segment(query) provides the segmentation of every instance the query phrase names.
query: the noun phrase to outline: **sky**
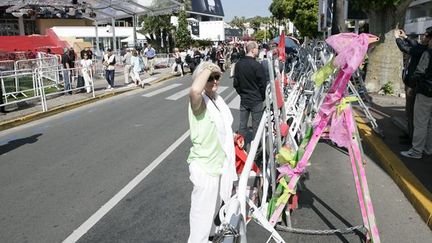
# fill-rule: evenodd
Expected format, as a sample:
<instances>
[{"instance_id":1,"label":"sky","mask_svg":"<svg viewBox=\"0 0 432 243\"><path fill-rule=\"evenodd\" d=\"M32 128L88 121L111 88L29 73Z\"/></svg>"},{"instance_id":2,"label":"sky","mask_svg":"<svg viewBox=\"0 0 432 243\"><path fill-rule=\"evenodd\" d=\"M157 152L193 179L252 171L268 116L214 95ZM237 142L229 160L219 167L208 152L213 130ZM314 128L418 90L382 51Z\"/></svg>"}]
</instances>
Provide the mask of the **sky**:
<instances>
[{"instance_id":1,"label":"sky","mask_svg":"<svg viewBox=\"0 0 432 243\"><path fill-rule=\"evenodd\" d=\"M229 22L235 17L233 16L239 16L239 17L243 16L247 18L257 16L270 16L271 14L268 9L272 1L273 0L221 0L222 5L224 10L225 18L224 16L224 21Z\"/></svg>"}]
</instances>

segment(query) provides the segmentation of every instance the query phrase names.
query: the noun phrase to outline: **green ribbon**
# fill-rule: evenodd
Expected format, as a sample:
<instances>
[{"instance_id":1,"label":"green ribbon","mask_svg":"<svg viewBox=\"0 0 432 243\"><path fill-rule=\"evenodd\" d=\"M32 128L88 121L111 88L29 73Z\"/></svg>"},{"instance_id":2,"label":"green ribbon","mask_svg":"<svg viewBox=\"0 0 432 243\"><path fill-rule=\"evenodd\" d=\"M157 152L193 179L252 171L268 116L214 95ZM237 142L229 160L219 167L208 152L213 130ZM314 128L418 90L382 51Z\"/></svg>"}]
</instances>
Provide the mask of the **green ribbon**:
<instances>
[{"instance_id":1,"label":"green ribbon","mask_svg":"<svg viewBox=\"0 0 432 243\"><path fill-rule=\"evenodd\" d=\"M346 109L347 105L351 102L357 101L358 99L358 98L353 96L350 96L342 98L339 104L338 104L336 108L337 108L337 113L339 116L341 112L345 109Z\"/></svg>"},{"instance_id":2,"label":"green ribbon","mask_svg":"<svg viewBox=\"0 0 432 243\"><path fill-rule=\"evenodd\" d=\"M338 68L333 65L334 56L330 61L329 61L322 67L313 74L311 78L314 81L316 86L321 86L323 83L330 75L334 73L334 71Z\"/></svg>"},{"instance_id":3,"label":"green ribbon","mask_svg":"<svg viewBox=\"0 0 432 243\"><path fill-rule=\"evenodd\" d=\"M296 192L294 190L290 189L289 188L287 183L285 179L283 177L279 182L280 186L281 184L283 188L283 193L281 195L277 200L276 203L276 207L282 204L286 204L288 202L290 194L295 194Z\"/></svg>"},{"instance_id":4,"label":"green ribbon","mask_svg":"<svg viewBox=\"0 0 432 243\"><path fill-rule=\"evenodd\" d=\"M285 146L281 148L276 156L276 161L281 165L289 163L293 169L296 165L297 161L295 157L296 157L296 152L292 151L293 150L288 147Z\"/></svg>"}]
</instances>

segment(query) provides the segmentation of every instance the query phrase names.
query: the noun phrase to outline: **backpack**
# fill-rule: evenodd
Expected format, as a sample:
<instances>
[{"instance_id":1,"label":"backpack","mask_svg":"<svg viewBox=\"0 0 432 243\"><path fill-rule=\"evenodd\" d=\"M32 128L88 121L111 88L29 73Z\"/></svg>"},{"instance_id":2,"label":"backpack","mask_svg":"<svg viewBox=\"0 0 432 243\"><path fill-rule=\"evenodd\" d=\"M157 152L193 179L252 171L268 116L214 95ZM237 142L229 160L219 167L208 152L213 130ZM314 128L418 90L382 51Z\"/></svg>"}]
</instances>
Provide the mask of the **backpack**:
<instances>
[{"instance_id":1,"label":"backpack","mask_svg":"<svg viewBox=\"0 0 432 243\"><path fill-rule=\"evenodd\" d=\"M192 61L192 59L190 55L188 53L185 58L186 63L191 63Z\"/></svg>"}]
</instances>

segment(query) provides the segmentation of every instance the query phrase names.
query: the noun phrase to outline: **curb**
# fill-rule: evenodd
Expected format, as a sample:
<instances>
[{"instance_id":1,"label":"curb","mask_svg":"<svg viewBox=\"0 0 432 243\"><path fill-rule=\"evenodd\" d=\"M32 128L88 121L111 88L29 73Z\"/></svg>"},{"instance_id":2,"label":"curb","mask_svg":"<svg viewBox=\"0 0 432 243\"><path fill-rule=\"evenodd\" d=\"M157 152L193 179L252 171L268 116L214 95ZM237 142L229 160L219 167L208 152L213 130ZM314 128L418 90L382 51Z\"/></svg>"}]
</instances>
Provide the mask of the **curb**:
<instances>
[{"instance_id":1,"label":"curb","mask_svg":"<svg viewBox=\"0 0 432 243\"><path fill-rule=\"evenodd\" d=\"M21 117L6 121L0 123L0 131L6 130L11 128L31 122L37 120L50 116L82 106L88 104L107 98L122 94L131 91L138 90L136 89L126 89L117 91L109 92L97 95L95 98L88 98L55 107L45 112L40 111L40 112L31 113L31 114ZM152 84L158 83L174 77L173 75L167 75L150 82Z\"/></svg>"},{"instance_id":2,"label":"curb","mask_svg":"<svg viewBox=\"0 0 432 243\"><path fill-rule=\"evenodd\" d=\"M393 179L420 215L430 229L432 229L432 193L428 191L420 181L411 172L398 157L390 149L383 141L380 137L377 136L362 118L356 115L355 119L362 139L368 144L371 149L377 156L379 161L384 169Z\"/></svg>"}]
</instances>

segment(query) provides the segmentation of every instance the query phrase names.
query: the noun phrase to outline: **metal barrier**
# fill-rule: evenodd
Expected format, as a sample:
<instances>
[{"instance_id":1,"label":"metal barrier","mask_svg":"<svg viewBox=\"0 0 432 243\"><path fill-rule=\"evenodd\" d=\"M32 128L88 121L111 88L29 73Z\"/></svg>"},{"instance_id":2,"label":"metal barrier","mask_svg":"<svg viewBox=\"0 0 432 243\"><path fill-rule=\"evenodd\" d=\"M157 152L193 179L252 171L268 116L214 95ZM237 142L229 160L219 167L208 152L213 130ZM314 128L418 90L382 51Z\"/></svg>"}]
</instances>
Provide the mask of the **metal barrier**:
<instances>
[{"instance_id":1,"label":"metal barrier","mask_svg":"<svg viewBox=\"0 0 432 243\"><path fill-rule=\"evenodd\" d=\"M312 80L312 74L329 60L319 49L312 46L307 46L298 53L302 57L294 67L299 69L289 73L288 78L296 78L295 82L291 84L280 82L286 78L283 70L280 74L277 68L273 69L272 60L268 60L270 77L270 83L267 88L266 108L254 139L241 175L237 192L231 199L219 212L223 224L215 236L222 242L229 242L228 238L234 235L240 237L242 243L246 242L246 227L250 219L254 218L257 222L272 234L267 242L272 239L277 242L285 242L276 229L290 232L308 234L320 234L351 233L356 230L363 229L367 239L376 242L380 240L366 178L362 157L361 143L355 127L351 106L348 102L355 99L351 97L344 97L348 88L355 92L354 85L348 85L352 73L340 69L337 75L327 74L326 79L327 85L317 84ZM320 230L301 229L293 228L291 224L291 216L288 200L296 195L295 191L301 189L298 183L299 179L306 171L310 157L320 137L329 138L323 133L332 119L345 119L344 128L348 131L346 139L349 154L363 221L363 225L342 229ZM252 165L259 150L262 150L262 175L263 179L261 205L256 205L247 197L247 184ZM275 157L283 149L289 149L292 153L293 158L283 164L276 164ZM283 227L277 224L282 213L285 213L287 227ZM268 200L268 192L273 192L272 200ZM367 37L361 35L357 37L362 41ZM288 132L285 131L287 123L290 126ZM355 91L356 99L361 99ZM277 190L281 193L280 197L276 194ZM336 110L330 107L338 106Z\"/></svg>"},{"instance_id":2,"label":"metal barrier","mask_svg":"<svg viewBox=\"0 0 432 243\"><path fill-rule=\"evenodd\" d=\"M58 85L59 77L58 70L59 72L59 67L60 59L58 59L58 57L54 55L50 55L50 56L34 59L17 60L14 65L14 70L18 71L23 70L35 70L38 68L48 68L52 69L52 72L47 72L44 78L53 81L53 85L47 86L48 87L56 86ZM17 86L19 86L19 82L17 79Z\"/></svg>"},{"instance_id":3,"label":"metal barrier","mask_svg":"<svg viewBox=\"0 0 432 243\"><path fill-rule=\"evenodd\" d=\"M14 70L14 62L16 61L12 60L4 60L0 61L0 71L7 71Z\"/></svg>"},{"instance_id":4,"label":"metal barrier","mask_svg":"<svg viewBox=\"0 0 432 243\"><path fill-rule=\"evenodd\" d=\"M23 69L21 72L12 71L0 72L0 78L1 86L4 99L5 103L0 106L4 106L14 104L25 101L35 100L36 99L41 99L41 103L43 104L43 99L41 95L40 88L38 85L38 80L36 76L36 72L29 70L25 71L25 73ZM20 88L16 86L16 79L21 80L28 80L26 85L21 85ZM42 104L42 108L44 111L44 107ZM23 95L23 98L19 97ZM25 87L24 89L21 87Z\"/></svg>"},{"instance_id":5,"label":"metal barrier","mask_svg":"<svg viewBox=\"0 0 432 243\"><path fill-rule=\"evenodd\" d=\"M161 67L165 66L166 67L170 67L175 61L174 55L171 53L168 54L164 53L159 53L161 54L156 54L155 60L155 64L156 68L157 66Z\"/></svg>"},{"instance_id":6,"label":"metal barrier","mask_svg":"<svg viewBox=\"0 0 432 243\"><path fill-rule=\"evenodd\" d=\"M45 77L56 75L59 77L58 65L56 68L50 67L42 67L31 70L9 71L4 71L0 73L0 80L2 87L3 95L5 103L0 106L5 106L25 101L40 99L41 103L42 111L47 111L48 109L46 99L51 96L73 92L89 88L93 98L95 98L93 76L93 71L88 72L89 84L81 87L73 87L74 81L78 79L78 75L83 76L83 68L79 67L76 68L62 69L61 80L53 80ZM61 86L65 87L65 78L69 77L70 88L66 87L66 89L61 89ZM16 86L16 80L23 81L20 85ZM48 89L55 88L55 91Z\"/></svg>"}]
</instances>

